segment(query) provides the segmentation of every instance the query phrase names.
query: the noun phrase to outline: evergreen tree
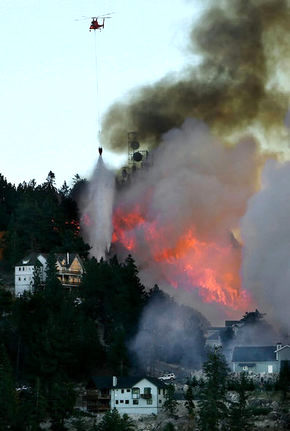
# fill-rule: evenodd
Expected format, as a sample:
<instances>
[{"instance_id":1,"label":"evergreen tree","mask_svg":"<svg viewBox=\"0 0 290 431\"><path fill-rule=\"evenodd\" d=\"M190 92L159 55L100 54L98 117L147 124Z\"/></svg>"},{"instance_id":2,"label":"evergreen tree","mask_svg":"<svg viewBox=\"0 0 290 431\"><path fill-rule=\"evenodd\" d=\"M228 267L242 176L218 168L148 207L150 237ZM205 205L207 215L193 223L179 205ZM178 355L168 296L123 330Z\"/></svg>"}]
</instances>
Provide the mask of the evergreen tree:
<instances>
[{"instance_id":1,"label":"evergreen tree","mask_svg":"<svg viewBox=\"0 0 290 431\"><path fill-rule=\"evenodd\" d=\"M241 373L238 379L235 383L235 390L238 396L238 400L231 403L231 406L229 414L229 431L251 431L255 429L253 422L251 419L251 410L247 405L247 401L248 397L247 390L251 387L251 383L245 374L246 373Z\"/></svg>"},{"instance_id":2,"label":"evergreen tree","mask_svg":"<svg viewBox=\"0 0 290 431\"><path fill-rule=\"evenodd\" d=\"M171 416L174 417L175 413L176 415L177 407L177 402L175 399L175 388L173 384L169 384L167 388L165 398L166 396L166 400L163 405L164 410Z\"/></svg>"},{"instance_id":3,"label":"evergreen tree","mask_svg":"<svg viewBox=\"0 0 290 431\"><path fill-rule=\"evenodd\" d=\"M34 267L33 274L32 285L32 289L34 292L42 288L42 284L41 269L40 265L37 261Z\"/></svg>"},{"instance_id":4,"label":"evergreen tree","mask_svg":"<svg viewBox=\"0 0 290 431\"><path fill-rule=\"evenodd\" d=\"M109 365L110 365L114 374L118 375L123 376L128 374L129 364L129 358L127 348L125 342L125 331L121 328L116 330L110 346L108 358Z\"/></svg>"},{"instance_id":5,"label":"evergreen tree","mask_svg":"<svg viewBox=\"0 0 290 431\"><path fill-rule=\"evenodd\" d=\"M134 428L132 420L125 413L122 418L116 409L114 408L111 412L107 412L104 416L102 420L96 427L96 431L134 431Z\"/></svg>"},{"instance_id":6,"label":"evergreen tree","mask_svg":"<svg viewBox=\"0 0 290 431\"><path fill-rule=\"evenodd\" d=\"M167 423L163 428L162 431L175 431L175 428L172 422Z\"/></svg>"},{"instance_id":7,"label":"evergreen tree","mask_svg":"<svg viewBox=\"0 0 290 431\"><path fill-rule=\"evenodd\" d=\"M195 412L195 408L193 391L193 386L188 381L188 387L185 394L185 401L186 399L185 405L187 409L190 416L193 417Z\"/></svg>"},{"instance_id":8,"label":"evergreen tree","mask_svg":"<svg viewBox=\"0 0 290 431\"><path fill-rule=\"evenodd\" d=\"M279 389L282 393L282 399L286 401L288 391L290 390L290 367L287 361L283 362L282 362L279 374L278 380L275 386L278 391Z\"/></svg>"},{"instance_id":9,"label":"evergreen tree","mask_svg":"<svg viewBox=\"0 0 290 431\"><path fill-rule=\"evenodd\" d=\"M47 412L48 416L52 423L51 428L55 431L60 431L65 430L64 423L65 419L71 417L73 412L76 399L76 395L73 389L73 385L69 382L62 380L56 380L49 382L46 391L46 398L48 403Z\"/></svg>"},{"instance_id":10,"label":"evergreen tree","mask_svg":"<svg viewBox=\"0 0 290 431\"><path fill-rule=\"evenodd\" d=\"M14 425L15 431L19 431L21 430L26 431L28 430L33 431L37 431L41 429L40 424L47 418L46 413L46 409L47 405L44 397L40 390L39 384L37 383L36 387L25 387L18 392L17 409L17 414L15 418Z\"/></svg>"},{"instance_id":11,"label":"evergreen tree","mask_svg":"<svg viewBox=\"0 0 290 431\"><path fill-rule=\"evenodd\" d=\"M0 431L5 430L10 428L13 424L15 419L16 411L16 398L15 383L13 377L12 371L7 353L5 348L3 344L0 347Z\"/></svg>"},{"instance_id":12,"label":"evergreen tree","mask_svg":"<svg viewBox=\"0 0 290 431\"><path fill-rule=\"evenodd\" d=\"M223 424L228 415L228 410L226 402L227 379L228 375L228 368L224 357L218 348L209 352L208 359L203 366L203 372L206 378L203 386L200 391L200 410L199 425L201 431L218 431Z\"/></svg>"}]
</instances>

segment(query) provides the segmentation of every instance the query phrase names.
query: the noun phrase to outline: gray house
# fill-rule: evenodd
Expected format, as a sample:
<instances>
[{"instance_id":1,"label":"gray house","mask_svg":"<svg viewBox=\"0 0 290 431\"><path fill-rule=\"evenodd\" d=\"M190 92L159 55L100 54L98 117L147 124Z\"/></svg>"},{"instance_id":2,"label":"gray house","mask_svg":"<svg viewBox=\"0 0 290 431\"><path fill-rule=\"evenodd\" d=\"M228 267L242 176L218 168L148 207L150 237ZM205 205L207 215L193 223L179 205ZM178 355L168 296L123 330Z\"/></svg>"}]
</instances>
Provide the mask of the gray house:
<instances>
[{"instance_id":1,"label":"gray house","mask_svg":"<svg viewBox=\"0 0 290 431\"><path fill-rule=\"evenodd\" d=\"M278 343L274 346L236 346L233 351L232 360L232 371L238 373L243 372L247 372L250 374L266 374L270 375L275 373L279 373L280 369L286 364L290 365L290 346Z\"/></svg>"}]
</instances>

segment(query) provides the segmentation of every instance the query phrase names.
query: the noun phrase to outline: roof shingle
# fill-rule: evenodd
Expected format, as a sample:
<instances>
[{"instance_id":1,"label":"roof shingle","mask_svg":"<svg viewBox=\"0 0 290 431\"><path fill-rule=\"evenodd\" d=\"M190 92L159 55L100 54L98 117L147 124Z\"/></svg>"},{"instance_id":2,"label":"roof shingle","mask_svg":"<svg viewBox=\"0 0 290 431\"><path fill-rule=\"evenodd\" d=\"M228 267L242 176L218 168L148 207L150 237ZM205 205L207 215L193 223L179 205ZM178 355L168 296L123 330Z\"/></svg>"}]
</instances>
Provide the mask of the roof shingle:
<instances>
[{"instance_id":1,"label":"roof shingle","mask_svg":"<svg viewBox=\"0 0 290 431\"><path fill-rule=\"evenodd\" d=\"M276 359L275 351L277 346L238 346L234 348L232 359L232 362L254 362L275 361Z\"/></svg>"}]
</instances>

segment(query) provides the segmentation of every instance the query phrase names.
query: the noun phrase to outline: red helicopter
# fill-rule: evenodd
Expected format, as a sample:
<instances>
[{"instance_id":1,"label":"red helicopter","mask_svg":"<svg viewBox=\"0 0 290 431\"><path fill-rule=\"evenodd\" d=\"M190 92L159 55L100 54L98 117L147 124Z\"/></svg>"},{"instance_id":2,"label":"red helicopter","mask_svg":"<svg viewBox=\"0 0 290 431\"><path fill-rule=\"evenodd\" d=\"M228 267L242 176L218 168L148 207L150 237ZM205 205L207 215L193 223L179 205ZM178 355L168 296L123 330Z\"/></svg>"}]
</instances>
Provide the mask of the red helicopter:
<instances>
[{"instance_id":1,"label":"red helicopter","mask_svg":"<svg viewBox=\"0 0 290 431\"><path fill-rule=\"evenodd\" d=\"M104 27L105 20L110 18L112 17L108 16L112 14L108 14L97 17L92 17L92 20L89 29L89 31L94 30L100 30L100 31L105 28ZM102 22L99 22L99 20L102 20Z\"/></svg>"}]
</instances>

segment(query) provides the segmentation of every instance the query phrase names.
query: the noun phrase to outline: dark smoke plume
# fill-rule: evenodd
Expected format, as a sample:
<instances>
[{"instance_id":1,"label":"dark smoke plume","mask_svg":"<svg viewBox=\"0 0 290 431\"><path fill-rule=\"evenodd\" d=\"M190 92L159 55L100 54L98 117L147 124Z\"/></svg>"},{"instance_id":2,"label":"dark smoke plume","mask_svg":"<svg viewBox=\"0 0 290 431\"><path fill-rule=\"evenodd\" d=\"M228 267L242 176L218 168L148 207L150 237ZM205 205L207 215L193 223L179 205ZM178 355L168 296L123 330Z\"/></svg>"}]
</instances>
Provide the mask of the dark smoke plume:
<instances>
[{"instance_id":1,"label":"dark smoke plume","mask_svg":"<svg viewBox=\"0 0 290 431\"><path fill-rule=\"evenodd\" d=\"M290 8L288 0L213 0L203 15L200 22L190 33L189 48L194 54L200 54L202 60L198 66L188 66L181 76L168 76L151 86L145 86L135 90L126 103L117 103L110 108L103 121L103 139L110 148L119 151L125 150L127 142L127 130L137 130L141 140L152 146L157 145L162 134L175 127L180 127L186 117L192 117L203 120L219 135L226 137L249 126L258 125L266 130L274 126L282 126L288 103L288 95L278 82L278 69L288 56L290 51Z\"/></svg>"}]
</instances>

